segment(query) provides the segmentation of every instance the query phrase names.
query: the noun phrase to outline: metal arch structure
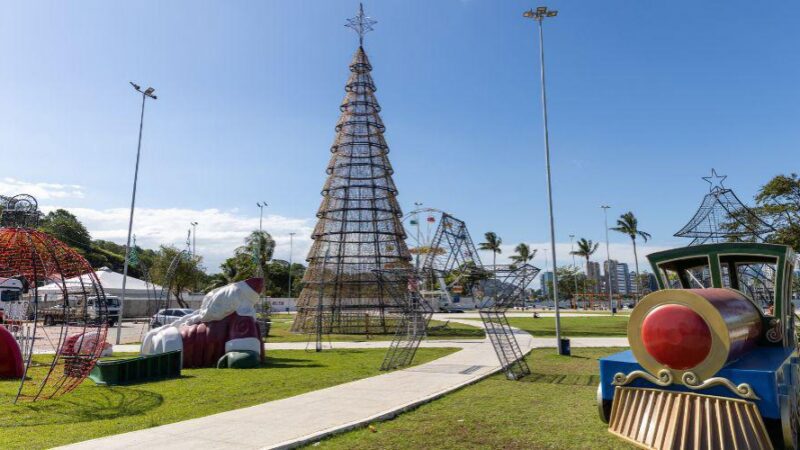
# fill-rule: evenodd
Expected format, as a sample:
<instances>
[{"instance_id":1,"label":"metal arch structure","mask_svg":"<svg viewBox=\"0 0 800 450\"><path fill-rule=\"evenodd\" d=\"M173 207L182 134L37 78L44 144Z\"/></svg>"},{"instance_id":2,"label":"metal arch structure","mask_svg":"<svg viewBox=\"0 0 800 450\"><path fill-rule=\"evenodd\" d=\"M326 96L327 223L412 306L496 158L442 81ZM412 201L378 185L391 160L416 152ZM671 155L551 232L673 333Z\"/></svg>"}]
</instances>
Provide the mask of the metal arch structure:
<instances>
[{"instance_id":1,"label":"metal arch structure","mask_svg":"<svg viewBox=\"0 0 800 450\"><path fill-rule=\"evenodd\" d=\"M508 379L517 380L531 373L511 327L508 322L506 315L508 309L524 303L525 297L525 291L541 269L528 264L520 265L498 265L493 268L493 278L482 282L491 285L483 287L484 293L491 287L492 291L489 296L491 300L484 303L479 312L488 336Z\"/></svg>"},{"instance_id":2,"label":"metal arch structure","mask_svg":"<svg viewBox=\"0 0 800 450\"><path fill-rule=\"evenodd\" d=\"M385 283L379 283L374 271L410 267L411 256L405 243L406 236L401 222L402 212L397 200L398 191L392 178L393 170L388 157L389 149L384 136L385 127L380 116L381 108L375 96L376 87L371 75L372 67L363 46L359 45L352 59L343 102L340 106L341 114L335 128L336 133L327 170L328 177L322 190L323 199L317 213L318 220L312 235L314 241L307 256L308 266L303 279L304 287L298 299L298 312L292 327L293 332L315 334L321 327L326 334L338 333L353 334L390 333L395 329L399 317L390 313L394 308L394 303L387 291ZM360 10L359 16L351 22L360 39L373 23Z\"/></svg>"},{"instance_id":3,"label":"metal arch structure","mask_svg":"<svg viewBox=\"0 0 800 450\"><path fill-rule=\"evenodd\" d=\"M506 317L506 310L523 300L525 291L540 270L530 264L516 265L499 265L492 267L483 266L465 222L447 213L443 213L423 263L419 270L420 283L438 283L445 292L457 285L463 285L466 291L471 293L479 311L485 329L507 378L517 380L531 373L514 333ZM449 285L443 280L451 278Z\"/></svg>"},{"instance_id":4,"label":"metal arch structure","mask_svg":"<svg viewBox=\"0 0 800 450\"><path fill-rule=\"evenodd\" d=\"M763 241L763 236L775 231L774 227L764 221L741 201L731 189L724 186L722 181L728 176L720 176L712 168L712 176L702 178L711 184L710 191L704 197L693 217L673 236L692 238L690 245L696 245L725 242L753 236L757 241ZM736 230L731 229L723 224L734 222L742 228Z\"/></svg>"},{"instance_id":5,"label":"metal arch structure","mask_svg":"<svg viewBox=\"0 0 800 450\"><path fill-rule=\"evenodd\" d=\"M76 251L48 234L34 229L40 217L34 197L23 195L4 202L0 216L0 278L20 280L22 287L18 294L3 299L4 313L2 319L3 326L12 331L23 365L23 369L19 387L13 401L20 402L56 398L73 390L88 376L104 348L108 323L108 314L104 290L91 265ZM48 323L41 323L46 317Z\"/></svg>"},{"instance_id":6,"label":"metal arch structure","mask_svg":"<svg viewBox=\"0 0 800 450\"><path fill-rule=\"evenodd\" d=\"M177 270L181 262L188 260L191 256L187 250L181 250L172 259L165 275L164 281L160 287L160 290L153 284L153 291L154 295L151 301L148 288L148 316L154 316L159 310L170 308L171 298L171 293L175 284L175 278ZM149 283L150 276L148 272L147 278ZM149 323L148 327L152 327L152 323Z\"/></svg>"},{"instance_id":7,"label":"metal arch structure","mask_svg":"<svg viewBox=\"0 0 800 450\"><path fill-rule=\"evenodd\" d=\"M434 311L420 293L420 286L421 278L416 270L410 268L398 269L377 270L376 275L394 301L397 309L401 316L395 335L381 365L380 370L390 370L410 365L422 340L426 336L429 323Z\"/></svg>"}]
</instances>

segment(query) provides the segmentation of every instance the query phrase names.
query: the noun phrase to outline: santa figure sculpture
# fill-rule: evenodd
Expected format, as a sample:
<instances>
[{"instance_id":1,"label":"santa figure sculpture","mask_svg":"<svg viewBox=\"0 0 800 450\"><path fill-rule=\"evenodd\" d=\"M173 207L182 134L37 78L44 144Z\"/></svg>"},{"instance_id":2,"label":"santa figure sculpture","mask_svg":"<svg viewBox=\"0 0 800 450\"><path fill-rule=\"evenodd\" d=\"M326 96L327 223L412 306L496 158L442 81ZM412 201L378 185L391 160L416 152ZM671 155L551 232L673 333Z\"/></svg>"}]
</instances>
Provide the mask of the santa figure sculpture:
<instances>
[{"instance_id":1,"label":"santa figure sculpture","mask_svg":"<svg viewBox=\"0 0 800 450\"><path fill-rule=\"evenodd\" d=\"M259 300L259 295L263 288L263 278L252 278L247 280L230 284L212 291L206 295L199 310L172 323L149 331L143 340L141 351L142 355L149 355L182 350L183 368L217 367L246 368L256 367L262 362L264 354L262 337L257 323L255 306Z\"/></svg>"}]
</instances>

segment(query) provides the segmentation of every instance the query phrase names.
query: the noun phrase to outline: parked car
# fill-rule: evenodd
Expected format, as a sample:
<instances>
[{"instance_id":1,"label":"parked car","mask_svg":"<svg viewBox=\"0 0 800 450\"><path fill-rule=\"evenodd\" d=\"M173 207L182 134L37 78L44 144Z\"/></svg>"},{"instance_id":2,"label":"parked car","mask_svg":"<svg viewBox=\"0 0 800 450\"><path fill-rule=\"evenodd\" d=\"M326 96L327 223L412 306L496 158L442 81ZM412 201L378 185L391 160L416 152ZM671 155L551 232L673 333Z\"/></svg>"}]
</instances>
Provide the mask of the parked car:
<instances>
[{"instance_id":1,"label":"parked car","mask_svg":"<svg viewBox=\"0 0 800 450\"><path fill-rule=\"evenodd\" d=\"M150 321L150 325L153 329L170 323L194 312L194 310L192 309L168 308L170 309L163 309L159 311L154 315L152 317Z\"/></svg>"}]
</instances>

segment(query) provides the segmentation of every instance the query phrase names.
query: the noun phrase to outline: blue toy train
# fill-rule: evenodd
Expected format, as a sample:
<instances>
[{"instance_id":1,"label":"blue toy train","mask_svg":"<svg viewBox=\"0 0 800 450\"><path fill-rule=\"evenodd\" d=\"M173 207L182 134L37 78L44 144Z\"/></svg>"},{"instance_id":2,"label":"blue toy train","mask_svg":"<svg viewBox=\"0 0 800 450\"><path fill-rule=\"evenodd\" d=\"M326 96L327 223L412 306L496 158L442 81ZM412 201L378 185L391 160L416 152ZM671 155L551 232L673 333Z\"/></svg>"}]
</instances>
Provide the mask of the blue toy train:
<instances>
[{"instance_id":1,"label":"blue toy train","mask_svg":"<svg viewBox=\"0 0 800 450\"><path fill-rule=\"evenodd\" d=\"M609 424L609 431L632 444L652 449L731 449L776 448L797 449L800 424L800 378L794 308L791 301L795 255L791 248L780 245L753 243L722 243L685 247L648 255L660 289L644 297L632 311L628 325L628 337L631 349L600 359L601 382L598 391L598 405L601 418Z\"/></svg>"}]
</instances>

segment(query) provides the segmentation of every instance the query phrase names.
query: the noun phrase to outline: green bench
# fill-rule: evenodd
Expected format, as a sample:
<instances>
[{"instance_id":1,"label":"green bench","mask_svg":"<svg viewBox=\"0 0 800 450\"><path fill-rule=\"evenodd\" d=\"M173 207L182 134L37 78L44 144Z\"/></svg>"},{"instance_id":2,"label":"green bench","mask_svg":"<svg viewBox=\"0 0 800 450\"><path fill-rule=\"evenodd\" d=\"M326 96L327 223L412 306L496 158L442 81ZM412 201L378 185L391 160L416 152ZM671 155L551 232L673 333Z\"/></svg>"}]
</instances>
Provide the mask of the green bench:
<instances>
[{"instance_id":1,"label":"green bench","mask_svg":"<svg viewBox=\"0 0 800 450\"><path fill-rule=\"evenodd\" d=\"M161 354L114 360L98 361L88 377L99 385L125 385L180 377L182 365L181 350Z\"/></svg>"}]
</instances>

